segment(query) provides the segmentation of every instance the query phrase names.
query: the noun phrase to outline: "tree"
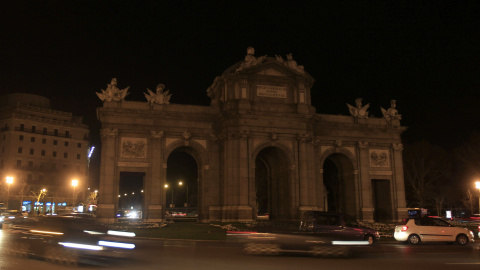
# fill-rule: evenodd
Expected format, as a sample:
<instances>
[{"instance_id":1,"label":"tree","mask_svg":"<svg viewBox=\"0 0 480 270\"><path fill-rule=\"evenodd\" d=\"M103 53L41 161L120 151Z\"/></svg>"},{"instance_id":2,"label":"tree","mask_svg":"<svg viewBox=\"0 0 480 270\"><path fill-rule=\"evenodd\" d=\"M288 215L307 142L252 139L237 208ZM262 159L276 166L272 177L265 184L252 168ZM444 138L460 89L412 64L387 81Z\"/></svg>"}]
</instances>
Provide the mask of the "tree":
<instances>
[{"instance_id":1,"label":"tree","mask_svg":"<svg viewBox=\"0 0 480 270\"><path fill-rule=\"evenodd\" d=\"M465 208L468 209L470 216L473 212L474 214L474 210L477 201L475 197L470 189L467 189L466 195L464 199L463 198L463 203Z\"/></svg>"},{"instance_id":2,"label":"tree","mask_svg":"<svg viewBox=\"0 0 480 270\"><path fill-rule=\"evenodd\" d=\"M480 176L480 132L476 131L471 134L469 139L466 144L462 146L455 149L456 154L460 161L463 166L468 170L479 176Z\"/></svg>"},{"instance_id":3,"label":"tree","mask_svg":"<svg viewBox=\"0 0 480 270\"><path fill-rule=\"evenodd\" d=\"M403 157L404 161L405 182L407 193L407 200L411 206L422 207L426 208L433 201L438 210L442 207L445 196L449 190L444 188L448 184L448 180L451 174L452 163L445 150L440 147L432 145L423 139L410 145L406 145Z\"/></svg>"}]
</instances>

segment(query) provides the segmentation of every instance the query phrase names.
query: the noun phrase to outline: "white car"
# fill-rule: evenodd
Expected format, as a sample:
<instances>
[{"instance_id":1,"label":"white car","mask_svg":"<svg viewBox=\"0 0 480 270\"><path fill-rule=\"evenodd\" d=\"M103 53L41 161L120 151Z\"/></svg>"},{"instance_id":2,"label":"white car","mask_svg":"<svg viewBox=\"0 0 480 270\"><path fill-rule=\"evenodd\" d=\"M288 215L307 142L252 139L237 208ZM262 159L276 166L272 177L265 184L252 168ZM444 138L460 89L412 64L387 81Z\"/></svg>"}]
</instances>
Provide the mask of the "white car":
<instances>
[{"instance_id":1,"label":"white car","mask_svg":"<svg viewBox=\"0 0 480 270\"><path fill-rule=\"evenodd\" d=\"M460 227L456 227L439 218L423 217L421 218L416 218L404 219L403 222L395 227L394 238L398 241L404 242L415 245L421 242L446 242L457 243L461 245L466 245L469 241L474 242L474 233L466 228Z\"/></svg>"}]
</instances>

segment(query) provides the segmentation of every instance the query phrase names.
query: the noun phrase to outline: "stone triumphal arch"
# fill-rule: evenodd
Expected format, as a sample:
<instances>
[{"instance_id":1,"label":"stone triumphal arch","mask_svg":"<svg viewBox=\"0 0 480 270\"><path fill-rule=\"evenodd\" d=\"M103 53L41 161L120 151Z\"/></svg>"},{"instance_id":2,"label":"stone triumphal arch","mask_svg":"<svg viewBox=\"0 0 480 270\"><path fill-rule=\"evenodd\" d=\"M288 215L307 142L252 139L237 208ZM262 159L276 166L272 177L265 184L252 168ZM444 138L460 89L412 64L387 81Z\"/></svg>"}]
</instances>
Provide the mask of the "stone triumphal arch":
<instances>
[{"instance_id":1,"label":"stone triumphal arch","mask_svg":"<svg viewBox=\"0 0 480 270\"><path fill-rule=\"evenodd\" d=\"M161 83L155 91L147 90L145 102L125 100L129 88L120 89L115 78L104 91L97 93L104 105L96 110L102 126L101 132L102 142L99 199L97 214L101 219L114 221L119 205L119 182L123 172L138 172L142 178L143 195L141 205L144 220L161 221L168 209L167 192L164 187L167 180L167 159L176 151L186 152L194 158L197 168L198 218L199 222L220 221L251 221L260 216L267 216L271 219L298 219L303 212L308 210L341 211L366 221L381 220L398 220L406 215L403 173L401 133L406 129L400 125L400 118L393 99L389 109L382 109L383 118L368 118L369 104L363 105L360 98L352 105L347 104L351 115L330 115L317 113L311 102L310 90L315 80L289 54L285 57L256 57L252 48L248 48L246 57L217 77L206 93L212 100L209 106L170 104L170 94Z\"/></svg>"}]
</instances>

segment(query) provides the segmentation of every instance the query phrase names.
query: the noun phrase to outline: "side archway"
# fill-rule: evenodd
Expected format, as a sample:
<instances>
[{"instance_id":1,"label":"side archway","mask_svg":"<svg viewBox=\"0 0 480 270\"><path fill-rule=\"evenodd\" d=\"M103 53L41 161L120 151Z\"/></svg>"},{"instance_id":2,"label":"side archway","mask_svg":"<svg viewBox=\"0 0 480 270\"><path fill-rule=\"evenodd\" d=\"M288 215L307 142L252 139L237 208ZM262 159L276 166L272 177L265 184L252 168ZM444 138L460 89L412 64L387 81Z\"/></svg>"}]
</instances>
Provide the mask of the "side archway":
<instances>
[{"instance_id":1,"label":"side archway","mask_svg":"<svg viewBox=\"0 0 480 270\"><path fill-rule=\"evenodd\" d=\"M356 177L356 170L353 156L350 152L343 149L334 149L323 154L320 163L320 167L323 174L323 203L325 211L340 212L359 218L359 202L358 187Z\"/></svg>"},{"instance_id":2,"label":"side archway","mask_svg":"<svg viewBox=\"0 0 480 270\"><path fill-rule=\"evenodd\" d=\"M163 180L170 185L166 188L165 201L166 209L171 208L176 208L183 207L186 211L198 213L198 219L201 221L208 212L203 208L205 199L203 190L205 173L205 167L208 167L208 160L205 147L196 142L190 140L187 144L184 140L179 140L166 147L163 158L166 162L164 165L165 170Z\"/></svg>"}]
</instances>

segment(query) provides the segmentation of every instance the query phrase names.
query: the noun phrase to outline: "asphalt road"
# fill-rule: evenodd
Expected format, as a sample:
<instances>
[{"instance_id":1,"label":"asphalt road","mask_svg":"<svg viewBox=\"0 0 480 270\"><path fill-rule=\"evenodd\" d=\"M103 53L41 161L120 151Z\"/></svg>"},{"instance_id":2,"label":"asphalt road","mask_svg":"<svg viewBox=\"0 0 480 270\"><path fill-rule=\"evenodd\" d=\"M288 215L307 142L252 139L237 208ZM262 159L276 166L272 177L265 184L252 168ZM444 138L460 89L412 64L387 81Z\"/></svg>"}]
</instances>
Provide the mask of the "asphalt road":
<instances>
[{"instance_id":1,"label":"asphalt road","mask_svg":"<svg viewBox=\"0 0 480 270\"><path fill-rule=\"evenodd\" d=\"M404 270L413 268L418 269L480 269L480 245L475 243L465 246L441 244L424 244L416 246L411 246L398 243L382 243L371 246L355 247L353 257L343 258L318 258L295 254L289 254L277 256L269 256L247 255L242 251L243 244L239 242L219 242L168 240L137 240L137 248L133 251L134 259L117 261L102 265L79 265L77 269L120 269L131 270L186 269L273 269L277 270L286 269L330 269L400 269ZM23 258L1 255L0 260L0 270L43 270L72 269L72 266L54 264L38 258ZM7 246L1 246L1 251L6 250Z\"/></svg>"}]
</instances>

